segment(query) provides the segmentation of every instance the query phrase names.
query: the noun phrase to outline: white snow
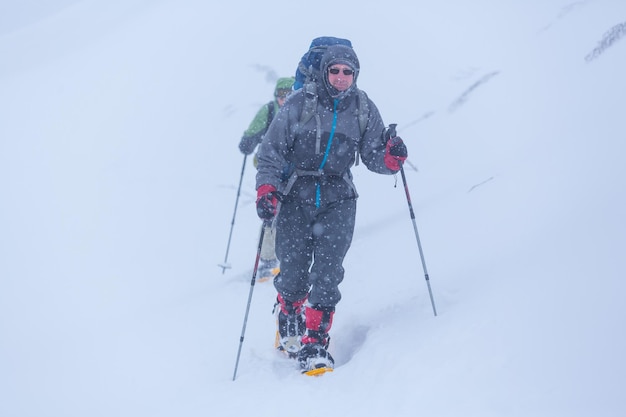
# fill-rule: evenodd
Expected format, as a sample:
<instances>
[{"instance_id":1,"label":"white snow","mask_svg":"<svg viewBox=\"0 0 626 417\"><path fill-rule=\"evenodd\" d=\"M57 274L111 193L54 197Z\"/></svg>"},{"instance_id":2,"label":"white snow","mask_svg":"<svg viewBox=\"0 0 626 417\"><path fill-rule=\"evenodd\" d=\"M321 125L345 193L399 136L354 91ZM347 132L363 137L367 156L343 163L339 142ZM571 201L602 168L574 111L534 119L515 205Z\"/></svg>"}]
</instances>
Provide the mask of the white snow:
<instances>
[{"instance_id":1,"label":"white snow","mask_svg":"<svg viewBox=\"0 0 626 417\"><path fill-rule=\"evenodd\" d=\"M355 1L302 3L280 1L215 3L197 0L11 1L0 6L0 415L9 417L280 416L624 416L626 367L624 252L626 245L626 187L624 109L626 62L626 2L619 0L575 1ZM401 177L375 175L361 165L353 170L360 195L355 238L345 263L346 274L331 336L337 370L320 378L305 377L273 350L275 323L271 312L276 293L269 282L250 286L260 226L254 207L254 167L247 160L228 260L232 269L222 270L243 160L236 144L258 108L271 98L275 77L291 75L312 38L325 35L351 38L361 61L359 84L377 104L386 123L396 123L410 151L406 175L438 315L433 314ZM232 379L250 289L253 294L236 380Z\"/></svg>"}]
</instances>

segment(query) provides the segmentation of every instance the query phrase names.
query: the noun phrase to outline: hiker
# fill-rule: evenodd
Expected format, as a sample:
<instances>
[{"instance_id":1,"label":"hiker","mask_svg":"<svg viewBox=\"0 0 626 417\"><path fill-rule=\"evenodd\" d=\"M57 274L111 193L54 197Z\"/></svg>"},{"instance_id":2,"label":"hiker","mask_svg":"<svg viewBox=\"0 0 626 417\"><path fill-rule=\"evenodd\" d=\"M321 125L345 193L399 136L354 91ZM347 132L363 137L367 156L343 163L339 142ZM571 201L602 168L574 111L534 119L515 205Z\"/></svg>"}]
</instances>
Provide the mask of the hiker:
<instances>
[{"instance_id":1,"label":"hiker","mask_svg":"<svg viewBox=\"0 0 626 417\"><path fill-rule=\"evenodd\" d=\"M344 277L343 260L351 244L355 223L357 193L350 170L359 157L371 172L390 175L398 172L407 156L407 149L400 137L391 138L376 105L356 87L360 66L355 52L350 46L333 44L327 47L321 59L319 76L314 82L317 96L313 117L301 118L311 99L307 85L293 92L269 128L259 149L256 180L258 216L266 222L274 220L276 224L276 252L281 268L273 283L277 291L278 317L277 348L298 360L303 372L323 368L334 368L334 360L328 351L329 335L336 306L342 297L338 288ZM359 98L367 100L368 113L366 128L362 134L358 121Z\"/></svg>"},{"instance_id":2,"label":"hiker","mask_svg":"<svg viewBox=\"0 0 626 417\"><path fill-rule=\"evenodd\" d=\"M279 108L283 106L288 95L292 92L292 88L295 81L295 77L284 77L277 80L274 91L274 99L261 107L240 140L239 147L240 151L246 155L251 155L261 142L267 130ZM275 253L275 228L267 226L264 231L264 235L257 273L257 279L260 283L266 281L274 277L280 269L280 265ZM256 168L257 162L257 158L255 154L253 161Z\"/></svg>"}]
</instances>

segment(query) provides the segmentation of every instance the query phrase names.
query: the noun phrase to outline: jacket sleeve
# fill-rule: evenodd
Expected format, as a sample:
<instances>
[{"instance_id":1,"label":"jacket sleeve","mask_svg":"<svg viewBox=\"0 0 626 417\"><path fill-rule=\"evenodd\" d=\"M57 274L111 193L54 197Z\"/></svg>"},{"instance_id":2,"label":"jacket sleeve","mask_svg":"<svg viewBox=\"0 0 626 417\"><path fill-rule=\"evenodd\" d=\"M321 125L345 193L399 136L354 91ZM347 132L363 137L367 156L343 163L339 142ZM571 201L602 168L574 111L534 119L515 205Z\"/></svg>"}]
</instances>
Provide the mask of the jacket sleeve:
<instances>
[{"instance_id":1,"label":"jacket sleeve","mask_svg":"<svg viewBox=\"0 0 626 417\"><path fill-rule=\"evenodd\" d=\"M268 104L266 104L258 111L248 128L243 134L239 144L240 151L245 154L251 154L259 143L262 141L263 137L267 130L269 109L268 108Z\"/></svg>"},{"instance_id":2,"label":"jacket sleeve","mask_svg":"<svg viewBox=\"0 0 626 417\"><path fill-rule=\"evenodd\" d=\"M367 127L360 143L359 150L361 159L369 170L381 174L393 174L397 172L388 168L384 163L384 159L386 144L384 139L385 125L379 112L372 100L368 98L369 111L369 115Z\"/></svg>"},{"instance_id":3,"label":"jacket sleeve","mask_svg":"<svg viewBox=\"0 0 626 417\"><path fill-rule=\"evenodd\" d=\"M264 184L269 184L274 186L278 191L282 191L285 174L291 165L288 159L292 147L296 132L299 127L299 116L302 110L303 100L303 95L302 90L298 90L289 97L287 102L280 108L268 129L259 148L257 155L258 161L257 165L256 184L256 188Z\"/></svg>"}]
</instances>

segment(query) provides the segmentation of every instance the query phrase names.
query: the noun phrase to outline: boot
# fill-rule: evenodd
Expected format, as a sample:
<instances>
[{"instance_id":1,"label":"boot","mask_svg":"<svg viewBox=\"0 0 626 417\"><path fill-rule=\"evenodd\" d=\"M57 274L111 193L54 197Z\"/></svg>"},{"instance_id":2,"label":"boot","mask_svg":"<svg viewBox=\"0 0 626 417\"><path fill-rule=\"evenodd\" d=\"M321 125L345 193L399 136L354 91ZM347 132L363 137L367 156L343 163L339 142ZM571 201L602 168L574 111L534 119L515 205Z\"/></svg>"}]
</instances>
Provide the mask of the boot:
<instances>
[{"instance_id":1,"label":"boot","mask_svg":"<svg viewBox=\"0 0 626 417\"><path fill-rule=\"evenodd\" d=\"M304 305L306 301L306 297L295 302L288 302L279 294L274 308L277 309L277 324L278 328L276 334L276 340L275 347L279 350L285 353L290 357L295 358L301 347L301 340L305 330L305 310Z\"/></svg>"},{"instance_id":2,"label":"boot","mask_svg":"<svg viewBox=\"0 0 626 417\"><path fill-rule=\"evenodd\" d=\"M298 354L298 359L302 372L310 371L319 368L334 368L334 360L328 351L330 338L328 333L331 327L334 314L334 307L307 306L305 310L306 322L306 330L304 335L301 340L302 346Z\"/></svg>"}]
</instances>

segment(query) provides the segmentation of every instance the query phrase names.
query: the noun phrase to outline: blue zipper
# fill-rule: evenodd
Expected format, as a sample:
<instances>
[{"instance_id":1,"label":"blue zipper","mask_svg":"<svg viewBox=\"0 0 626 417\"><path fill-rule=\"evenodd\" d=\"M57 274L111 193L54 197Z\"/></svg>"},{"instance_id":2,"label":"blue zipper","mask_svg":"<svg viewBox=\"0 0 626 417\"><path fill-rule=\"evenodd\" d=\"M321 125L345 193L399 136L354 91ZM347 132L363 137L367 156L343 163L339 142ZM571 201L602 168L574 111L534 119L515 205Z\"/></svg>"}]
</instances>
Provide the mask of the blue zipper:
<instances>
[{"instance_id":1,"label":"blue zipper","mask_svg":"<svg viewBox=\"0 0 626 417\"><path fill-rule=\"evenodd\" d=\"M337 107L339 100L335 98L333 108L333 119L329 138L323 159L318 169L321 178L322 171L325 164L327 160L331 146L334 136L337 120ZM320 207L321 196L320 183L319 177L316 182L316 208Z\"/></svg>"}]
</instances>

